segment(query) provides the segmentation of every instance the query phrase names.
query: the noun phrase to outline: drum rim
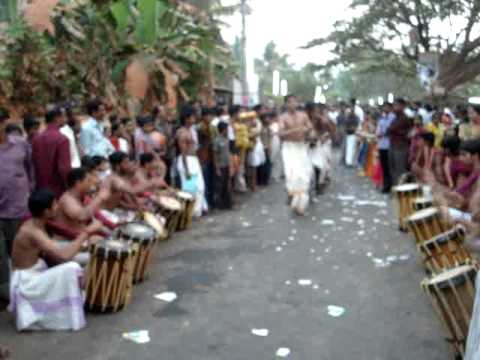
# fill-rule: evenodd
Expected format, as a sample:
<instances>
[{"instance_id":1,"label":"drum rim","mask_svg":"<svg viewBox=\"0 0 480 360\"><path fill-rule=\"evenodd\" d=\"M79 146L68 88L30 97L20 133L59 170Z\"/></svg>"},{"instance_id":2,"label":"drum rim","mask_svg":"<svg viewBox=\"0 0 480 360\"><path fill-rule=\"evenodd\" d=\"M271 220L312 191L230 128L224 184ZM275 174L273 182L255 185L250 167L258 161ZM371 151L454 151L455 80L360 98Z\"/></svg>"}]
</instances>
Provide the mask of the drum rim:
<instances>
[{"instance_id":1,"label":"drum rim","mask_svg":"<svg viewBox=\"0 0 480 360\"><path fill-rule=\"evenodd\" d=\"M417 211L411 215L407 218L407 222L412 223L416 222L418 220L427 220L434 217L435 215L439 214L439 210L435 207L427 207L429 208L422 209ZM424 213L428 216L418 217L423 214ZM421 213L423 213L422 214L418 214Z\"/></svg>"},{"instance_id":2,"label":"drum rim","mask_svg":"<svg viewBox=\"0 0 480 360\"><path fill-rule=\"evenodd\" d=\"M454 268L445 270L443 272L436 275L432 276L426 284L429 288L436 287L443 289L448 286L449 282L452 282L455 286L462 285L465 281L465 277L464 275L468 276L472 273L474 277L477 270L473 265L469 264L465 264ZM455 274L453 277L448 275L452 275Z\"/></svg>"},{"instance_id":3,"label":"drum rim","mask_svg":"<svg viewBox=\"0 0 480 360\"><path fill-rule=\"evenodd\" d=\"M146 223L139 221L135 221L127 223L120 225L119 227L119 236L125 239L125 238L132 241L137 243L139 242L143 244L144 243L150 243L154 241L156 237L156 231L153 227ZM143 234L145 235L133 235L127 234L121 230L124 228L130 225L132 225L136 224L144 227L148 229L150 233L149 235Z\"/></svg>"},{"instance_id":4,"label":"drum rim","mask_svg":"<svg viewBox=\"0 0 480 360\"><path fill-rule=\"evenodd\" d=\"M176 195L181 198L185 200L194 200L194 195L188 192L184 191L177 191Z\"/></svg>"},{"instance_id":5,"label":"drum rim","mask_svg":"<svg viewBox=\"0 0 480 360\"><path fill-rule=\"evenodd\" d=\"M159 196L159 204L166 209L172 211L181 211L182 207L182 205L175 197L162 195L163 196ZM165 199L168 199L168 201L172 201L172 200L176 202L175 209L168 205L170 204L166 204L162 201Z\"/></svg>"},{"instance_id":6,"label":"drum rim","mask_svg":"<svg viewBox=\"0 0 480 360\"><path fill-rule=\"evenodd\" d=\"M119 258L123 259L127 258L131 256L135 253L135 249L128 243L120 239L108 238L102 240L97 243L93 244L90 250L91 254L95 257L99 257L107 259L114 258ZM116 248L107 248L105 245L112 242L115 242L122 246Z\"/></svg>"},{"instance_id":7,"label":"drum rim","mask_svg":"<svg viewBox=\"0 0 480 360\"><path fill-rule=\"evenodd\" d=\"M395 192L405 192L417 190L420 190L421 186L417 183L405 183L407 184L403 184L394 186L392 190ZM407 189L402 189L405 188Z\"/></svg>"},{"instance_id":8,"label":"drum rim","mask_svg":"<svg viewBox=\"0 0 480 360\"><path fill-rule=\"evenodd\" d=\"M447 243L452 240L454 240L460 238L461 234L459 233L459 229L455 228L442 233L435 236L429 240L426 241L421 244L422 247L426 247L430 250L435 249L435 243L439 245L443 245Z\"/></svg>"}]
</instances>

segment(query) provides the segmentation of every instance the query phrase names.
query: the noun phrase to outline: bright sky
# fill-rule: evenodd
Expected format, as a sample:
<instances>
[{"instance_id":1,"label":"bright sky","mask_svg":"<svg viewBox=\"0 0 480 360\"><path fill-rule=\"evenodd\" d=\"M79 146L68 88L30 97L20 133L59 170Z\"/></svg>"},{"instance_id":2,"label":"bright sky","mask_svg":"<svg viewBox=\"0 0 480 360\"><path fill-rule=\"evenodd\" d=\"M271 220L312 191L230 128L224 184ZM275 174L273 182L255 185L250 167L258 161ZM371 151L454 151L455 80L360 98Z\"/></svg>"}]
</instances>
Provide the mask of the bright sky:
<instances>
[{"instance_id":1,"label":"bright sky","mask_svg":"<svg viewBox=\"0 0 480 360\"><path fill-rule=\"evenodd\" d=\"M248 63L252 65L254 57L262 57L264 49L267 43L272 40L277 44L277 48L280 53L290 55L290 61L297 66L302 66L309 62L318 63L323 63L329 59L329 50L324 48L316 48L308 50L298 49L314 38L326 36L331 32L335 21L344 19L347 15L347 8L352 0L336 0L332 1L322 0L247 0L253 12L247 18L247 51ZM226 41L232 44L236 36L241 36L241 15L236 15L225 19L232 27L224 29L223 35ZM237 4L240 0L222 0L223 5Z\"/></svg>"}]
</instances>

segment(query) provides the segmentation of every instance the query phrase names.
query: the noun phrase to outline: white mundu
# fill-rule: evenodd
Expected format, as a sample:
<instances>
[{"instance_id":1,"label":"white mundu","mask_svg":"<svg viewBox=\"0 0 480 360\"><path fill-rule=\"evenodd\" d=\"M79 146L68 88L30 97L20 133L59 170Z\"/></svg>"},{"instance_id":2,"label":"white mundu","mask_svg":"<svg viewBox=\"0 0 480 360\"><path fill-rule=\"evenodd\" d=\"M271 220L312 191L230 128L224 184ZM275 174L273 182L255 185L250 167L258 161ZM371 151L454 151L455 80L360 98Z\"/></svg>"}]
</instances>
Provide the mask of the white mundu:
<instances>
[{"instance_id":1,"label":"white mundu","mask_svg":"<svg viewBox=\"0 0 480 360\"><path fill-rule=\"evenodd\" d=\"M15 316L18 331L27 330L81 330L86 324L84 310L84 302L80 286L80 280L83 275L83 270L77 263L69 262L49 268L43 260L39 259L35 265L30 268L13 271L10 284L10 305L9 309Z\"/></svg>"}]
</instances>

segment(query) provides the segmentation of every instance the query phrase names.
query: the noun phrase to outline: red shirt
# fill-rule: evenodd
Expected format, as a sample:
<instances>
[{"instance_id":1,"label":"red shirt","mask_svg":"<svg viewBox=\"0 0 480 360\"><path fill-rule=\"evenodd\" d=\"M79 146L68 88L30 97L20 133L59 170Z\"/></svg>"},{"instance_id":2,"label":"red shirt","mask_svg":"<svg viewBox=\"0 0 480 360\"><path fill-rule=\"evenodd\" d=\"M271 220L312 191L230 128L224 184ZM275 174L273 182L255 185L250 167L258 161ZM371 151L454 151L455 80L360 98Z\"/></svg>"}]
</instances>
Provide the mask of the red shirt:
<instances>
[{"instance_id":1,"label":"red shirt","mask_svg":"<svg viewBox=\"0 0 480 360\"><path fill-rule=\"evenodd\" d=\"M46 130L34 138L32 144L32 156L36 177L36 182L37 188L47 188L53 191L59 198L66 189L67 177L71 169L71 163L69 143L68 138L61 133L56 125L49 124Z\"/></svg>"}]
</instances>

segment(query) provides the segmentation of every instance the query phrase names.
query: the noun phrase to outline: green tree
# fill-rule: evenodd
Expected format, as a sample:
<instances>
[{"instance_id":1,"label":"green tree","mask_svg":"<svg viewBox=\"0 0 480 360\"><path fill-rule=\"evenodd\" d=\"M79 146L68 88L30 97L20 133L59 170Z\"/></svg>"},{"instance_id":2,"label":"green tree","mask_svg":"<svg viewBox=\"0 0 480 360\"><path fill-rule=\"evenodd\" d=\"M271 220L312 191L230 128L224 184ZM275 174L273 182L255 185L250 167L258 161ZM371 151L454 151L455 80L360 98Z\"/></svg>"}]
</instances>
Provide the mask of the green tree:
<instances>
[{"instance_id":1,"label":"green tree","mask_svg":"<svg viewBox=\"0 0 480 360\"><path fill-rule=\"evenodd\" d=\"M312 40L306 47L320 46L333 43L333 52L337 57L325 65L329 66L341 64L348 66L354 64L368 65L372 70L381 69L395 72L401 75L413 76L416 71L416 65L423 53L435 52L439 54L440 72L437 84L449 92L461 85L470 82L480 74L480 39L478 24L480 12L480 1L450 0L427 1L419 0L354 0L351 5L352 12L360 15L346 21L338 21L333 32L325 38Z\"/></svg>"},{"instance_id":2,"label":"green tree","mask_svg":"<svg viewBox=\"0 0 480 360\"><path fill-rule=\"evenodd\" d=\"M275 98L272 93L273 87L273 72L276 70L280 72L281 78L287 80L289 93L292 93L298 96L300 100L304 102L313 100L315 93L315 88L319 83L315 76L315 68L309 65L297 70L294 67L288 60L288 55L280 54L277 50L274 42L271 42L266 45L262 59L254 59L255 71L259 77L259 87L260 97L262 101L269 99L273 99L278 102L282 102L280 97Z\"/></svg>"}]
</instances>

